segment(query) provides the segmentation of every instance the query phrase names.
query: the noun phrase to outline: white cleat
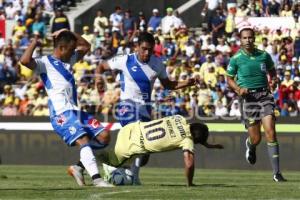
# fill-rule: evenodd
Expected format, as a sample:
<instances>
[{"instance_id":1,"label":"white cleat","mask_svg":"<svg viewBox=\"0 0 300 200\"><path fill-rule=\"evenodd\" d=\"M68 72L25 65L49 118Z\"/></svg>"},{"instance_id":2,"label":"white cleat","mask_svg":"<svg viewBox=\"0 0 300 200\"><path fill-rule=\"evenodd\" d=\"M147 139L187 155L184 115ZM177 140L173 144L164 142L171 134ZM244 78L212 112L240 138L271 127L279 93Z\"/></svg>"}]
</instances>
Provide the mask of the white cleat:
<instances>
[{"instance_id":1,"label":"white cleat","mask_svg":"<svg viewBox=\"0 0 300 200\"><path fill-rule=\"evenodd\" d=\"M105 182L102 178L98 178L94 180L93 181L93 185L96 187L115 187L115 186L111 184L106 181Z\"/></svg>"},{"instance_id":2,"label":"white cleat","mask_svg":"<svg viewBox=\"0 0 300 200\"><path fill-rule=\"evenodd\" d=\"M69 166L68 171L67 169L68 174L74 178L76 182L79 186L84 186L85 184L83 173L84 170L80 167L76 165L71 165L73 166Z\"/></svg>"}]
</instances>

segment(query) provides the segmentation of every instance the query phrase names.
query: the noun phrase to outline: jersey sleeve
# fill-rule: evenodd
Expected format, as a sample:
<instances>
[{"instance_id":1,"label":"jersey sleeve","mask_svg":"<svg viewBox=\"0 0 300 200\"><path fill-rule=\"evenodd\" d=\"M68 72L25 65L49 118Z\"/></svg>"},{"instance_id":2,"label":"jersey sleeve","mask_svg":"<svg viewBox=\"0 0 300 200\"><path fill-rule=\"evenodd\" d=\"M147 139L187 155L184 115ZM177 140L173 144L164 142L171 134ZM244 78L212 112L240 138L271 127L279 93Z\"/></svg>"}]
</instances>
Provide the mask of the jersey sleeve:
<instances>
[{"instance_id":1,"label":"jersey sleeve","mask_svg":"<svg viewBox=\"0 0 300 200\"><path fill-rule=\"evenodd\" d=\"M270 55L271 54L266 53L266 67L268 71L274 68L274 63Z\"/></svg>"},{"instance_id":2,"label":"jersey sleeve","mask_svg":"<svg viewBox=\"0 0 300 200\"><path fill-rule=\"evenodd\" d=\"M234 77L236 76L238 67L236 63L236 60L233 56L230 60L229 64L227 68L226 74L229 76Z\"/></svg>"},{"instance_id":3,"label":"jersey sleeve","mask_svg":"<svg viewBox=\"0 0 300 200\"><path fill-rule=\"evenodd\" d=\"M160 79L164 79L168 78L168 76L166 71L166 67L164 65L161 61L159 61L157 62L160 70L158 74L158 78Z\"/></svg>"},{"instance_id":4,"label":"jersey sleeve","mask_svg":"<svg viewBox=\"0 0 300 200\"><path fill-rule=\"evenodd\" d=\"M34 59L36 63L36 67L34 73L38 75L39 75L45 71L45 66L43 61L42 58L36 58Z\"/></svg>"},{"instance_id":5,"label":"jersey sleeve","mask_svg":"<svg viewBox=\"0 0 300 200\"><path fill-rule=\"evenodd\" d=\"M119 55L115 56L113 58L109 59L107 63L108 63L109 67L113 70L118 70L122 71L125 66L126 68L127 56L128 55Z\"/></svg>"},{"instance_id":6,"label":"jersey sleeve","mask_svg":"<svg viewBox=\"0 0 300 200\"><path fill-rule=\"evenodd\" d=\"M193 153L194 153L194 143L192 139L192 137L185 137L182 141L180 145L180 147L181 147L183 151L189 151Z\"/></svg>"}]
</instances>

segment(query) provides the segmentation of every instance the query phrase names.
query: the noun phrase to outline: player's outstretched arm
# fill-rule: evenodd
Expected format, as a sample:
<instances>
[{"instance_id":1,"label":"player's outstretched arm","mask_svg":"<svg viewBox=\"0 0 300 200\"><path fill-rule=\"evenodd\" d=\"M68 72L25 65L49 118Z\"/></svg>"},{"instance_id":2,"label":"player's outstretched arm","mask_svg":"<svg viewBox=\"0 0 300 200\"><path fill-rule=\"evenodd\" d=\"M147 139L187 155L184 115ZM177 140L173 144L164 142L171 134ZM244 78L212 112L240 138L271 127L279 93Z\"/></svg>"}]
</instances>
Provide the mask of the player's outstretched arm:
<instances>
[{"instance_id":1,"label":"player's outstretched arm","mask_svg":"<svg viewBox=\"0 0 300 200\"><path fill-rule=\"evenodd\" d=\"M193 184L194 168L194 154L189 151L184 151L184 159L185 169L185 173L187 180L187 184L188 188L189 186L193 186L195 184Z\"/></svg>"},{"instance_id":2,"label":"player's outstretched arm","mask_svg":"<svg viewBox=\"0 0 300 200\"><path fill-rule=\"evenodd\" d=\"M41 43L40 40L36 37L32 39L31 42L28 47L23 54L20 59L20 63L30 69L33 70L35 69L37 64L36 63L34 59L32 57L34 51L37 46L42 44Z\"/></svg>"},{"instance_id":3,"label":"player's outstretched arm","mask_svg":"<svg viewBox=\"0 0 300 200\"><path fill-rule=\"evenodd\" d=\"M104 71L109 70L111 69L109 65L106 61L101 61L103 62L100 62L98 66L96 68L94 76L95 76L95 81L96 85L98 81L99 82L101 78L101 74L102 75Z\"/></svg>"},{"instance_id":4,"label":"player's outstretched arm","mask_svg":"<svg viewBox=\"0 0 300 200\"><path fill-rule=\"evenodd\" d=\"M196 78L191 78L185 81L171 81L171 80L167 78L165 79L160 79L160 80L162 84L166 89L175 90L180 89L191 86L197 85L199 82L200 81Z\"/></svg>"}]
</instances>

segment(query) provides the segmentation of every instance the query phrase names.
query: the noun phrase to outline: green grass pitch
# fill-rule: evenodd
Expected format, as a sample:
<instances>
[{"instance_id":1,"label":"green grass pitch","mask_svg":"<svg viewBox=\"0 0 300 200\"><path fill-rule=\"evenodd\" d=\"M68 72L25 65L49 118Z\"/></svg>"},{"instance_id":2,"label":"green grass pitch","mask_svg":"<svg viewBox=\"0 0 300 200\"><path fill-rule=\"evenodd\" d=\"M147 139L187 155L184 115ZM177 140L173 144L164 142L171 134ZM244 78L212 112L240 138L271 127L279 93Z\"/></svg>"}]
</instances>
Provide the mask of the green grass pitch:
<instances>
[{"instance_id":1,"label":"green grass pitch","mask_svg":"<svg viewBox=\"0 0 300 200\"><path fill-rule=\"evenodd\" d=\"M143 186L121 186L113 188L95 188L90 186L78 187L72 179L65 174L66 166L10 166L2 165L0 168L0 199L6 200L11 199L84 199L149 199L207 199L211 200L218 199L236 200L245 199L266 199L279 200L286 199L290 200L295 199L300 199L300 172L285 172L284 175L289 181L285 183L276 183L272 181L271 175L271 171L253 171L231 170L212 170L196 169L194 182L197 186L189 188L185 187L185 181L183 169L151 168L143 168L141 171L141 177L143 182ZM88 178L87 182L91 183Z\"/></svg>"}]
</instances>

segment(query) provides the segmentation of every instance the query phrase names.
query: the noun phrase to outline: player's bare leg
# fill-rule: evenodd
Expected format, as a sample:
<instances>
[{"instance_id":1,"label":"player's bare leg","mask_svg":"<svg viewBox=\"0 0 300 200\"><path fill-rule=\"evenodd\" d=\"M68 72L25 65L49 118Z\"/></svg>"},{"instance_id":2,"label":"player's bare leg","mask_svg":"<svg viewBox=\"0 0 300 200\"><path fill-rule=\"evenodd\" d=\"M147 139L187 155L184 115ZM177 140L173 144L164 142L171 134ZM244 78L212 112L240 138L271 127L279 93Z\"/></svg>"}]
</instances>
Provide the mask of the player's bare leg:
<instances>
[{"instance_id":1,"label":"player's bare leg","mask_svg":"<svg viewBox=\"0 0 300 200\"><path fill-rule=\"evenodd\" d=\"M246 159L248 163L252 164L252 165L256 163L256 146L260 143L261 139L260 127L260 123L258 123L252 126L248 127L248 132L249 136L246 140Z\"/></svg>"}]
</instances>

